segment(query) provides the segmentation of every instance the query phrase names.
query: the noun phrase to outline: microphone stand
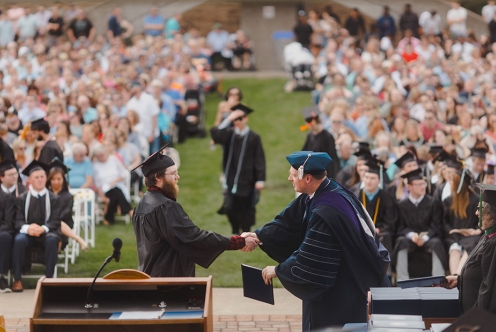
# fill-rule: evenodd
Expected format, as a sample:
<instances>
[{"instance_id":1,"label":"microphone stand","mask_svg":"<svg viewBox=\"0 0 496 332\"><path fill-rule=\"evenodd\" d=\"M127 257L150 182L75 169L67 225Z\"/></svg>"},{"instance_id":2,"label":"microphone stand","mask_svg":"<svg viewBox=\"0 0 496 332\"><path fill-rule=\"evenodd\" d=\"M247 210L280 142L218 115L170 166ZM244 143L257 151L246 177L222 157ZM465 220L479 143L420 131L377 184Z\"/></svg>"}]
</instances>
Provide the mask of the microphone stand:
<instances>
[{"instance_id":1,"label":"microphone stand","mask_svg":"<svg viewBox=\"0 0 496 332\"><path fill-rule=\"evenodd\" d=\"M94 285L96 281L96 280L103 269L114 257L113 253L111 256L107 257L103 264L98 271L93 281L88 290L87 294L87 298L85 306L86 309L90 309L93 308L94 305L92 300L93 290Z\"/></svg>"}]
</instances>

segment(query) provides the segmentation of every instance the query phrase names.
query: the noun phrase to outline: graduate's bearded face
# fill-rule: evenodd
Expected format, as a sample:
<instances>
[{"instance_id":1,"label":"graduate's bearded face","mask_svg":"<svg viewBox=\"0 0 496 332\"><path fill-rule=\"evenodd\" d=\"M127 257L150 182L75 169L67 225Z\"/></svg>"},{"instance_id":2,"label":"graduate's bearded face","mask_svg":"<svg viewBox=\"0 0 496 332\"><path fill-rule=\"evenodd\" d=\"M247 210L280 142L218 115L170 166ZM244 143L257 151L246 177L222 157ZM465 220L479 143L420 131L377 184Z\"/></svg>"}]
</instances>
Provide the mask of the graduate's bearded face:
<instances>
[{"instance_id":1,"label":"graduate's bearded face","mask_svg":"<svg viewBox=\"0 0 496 332\"><path fill-rule=\"evenodd\" d=\"M164 176L162 179L162 184L161 189L169 195L173 197L173 198L177 198L179 190L178 181L180 177L179 176L176 165L174 165L168 168L167 168Z\"/></svg>"},{"instance_id":2,"label":"graduate's bearded face","mask_svg":"<svg viewBox=\"0 0 496 332\"><path fill-rule=\"evenodd\" d=\"M489 212L489 208L491 208L490 204L486 203L487 202L482 202L483 206L482 211L482 230L485 230L489 228L494 227L495 223L495 222L491 217ZM479 208L477 208L476 213L477 216L479 216Z\"/></svg>"},{"instance_id":3,"label":"graduate's bearded face","mask_svg":"<svg viewBox=\"0 0 496 332\"><path fill-rule=\"evenodd\" d=\"M46 174L44 170L39 170L32 172L29 176L29 181L33 189L38 192L44 189L46 185L47 179L47 178Z\"/></svg>"}]
</instances>

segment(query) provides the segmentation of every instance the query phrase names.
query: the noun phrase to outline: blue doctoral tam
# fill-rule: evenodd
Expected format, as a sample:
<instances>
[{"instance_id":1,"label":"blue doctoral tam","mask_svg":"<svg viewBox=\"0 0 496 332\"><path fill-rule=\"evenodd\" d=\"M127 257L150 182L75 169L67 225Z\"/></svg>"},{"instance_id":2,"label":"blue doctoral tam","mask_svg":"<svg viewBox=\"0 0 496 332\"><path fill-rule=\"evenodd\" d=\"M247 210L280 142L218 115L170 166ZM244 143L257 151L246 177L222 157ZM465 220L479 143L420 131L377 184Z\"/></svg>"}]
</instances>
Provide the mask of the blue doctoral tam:
<instances>
[{"instance_id":1,"label":"blue doctoral tam","mask_svg":"<svg viewBox=\"0 0 496 332\"><path fill-rule=\"evenodd\" d=\"M309 174L315 175L320 174L326 171L332 161L331 157L327 153L323 152L303 151L295 152L288 156L286 158L290 165L297 170L300 166L304 165L304 173Z\"/></svg>"}]
</instances>

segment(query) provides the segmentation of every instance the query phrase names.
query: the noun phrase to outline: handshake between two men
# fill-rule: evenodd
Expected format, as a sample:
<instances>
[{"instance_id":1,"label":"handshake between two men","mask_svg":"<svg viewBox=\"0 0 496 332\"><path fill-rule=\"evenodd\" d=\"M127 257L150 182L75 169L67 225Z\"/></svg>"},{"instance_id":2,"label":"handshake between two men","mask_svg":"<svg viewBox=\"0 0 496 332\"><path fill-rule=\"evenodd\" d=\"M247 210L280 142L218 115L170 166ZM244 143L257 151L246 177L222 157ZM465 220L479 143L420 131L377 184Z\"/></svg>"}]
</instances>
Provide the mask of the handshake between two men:
<instances>
[{"instance_id":1,"label":"handshake between two men","mask_svg":"<svg viewBox=\"0 0 496 332\"><path fill-rule=\"evenodd\" d=\"M253 232L245 232L241 234L241 237L245 238L245 247L239 250L246 252L250 252L256 249L258 245L263 245L263 243L259 240L257 235ZM275 270L275 266L268 266L262 270L262 276L266 285L272 284L272 278L277 277Z\"/></svg>"}]
</instances>

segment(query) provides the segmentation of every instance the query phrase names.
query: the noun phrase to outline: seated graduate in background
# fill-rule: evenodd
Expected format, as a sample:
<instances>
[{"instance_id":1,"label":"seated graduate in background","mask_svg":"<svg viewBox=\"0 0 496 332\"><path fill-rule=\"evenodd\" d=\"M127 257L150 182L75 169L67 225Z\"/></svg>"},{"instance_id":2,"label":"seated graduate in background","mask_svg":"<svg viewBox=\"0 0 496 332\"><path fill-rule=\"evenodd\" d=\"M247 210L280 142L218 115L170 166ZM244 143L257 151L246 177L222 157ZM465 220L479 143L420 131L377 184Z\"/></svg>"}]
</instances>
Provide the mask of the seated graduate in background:
<instances>
[{"instance_id":1,"label":"seated graduate in background","mask_svg":"<svg viewBox=\"0 0 496 332\"><path fill-rule=\"evenodd\" d=\"M447 282L441 286L451 289L455 287L459 288L459 298L462 314L475 307L491 312L492 314L496 314L496 214L496 185L478 184L481 192L481 197L479 203L479 207L476 213L479 217L479 224L484 233L477 245L472 251L469 256L466 263L463 267L460 275L447 276Z\"/></svg>"},{"instance_id":2,"label":"seated graduate in background","mask_svg":"<svg viewBox=\"0 0 496 332\"><path fill-rule=\"evenodd\" d=\"M136 237L139 264L138 269L153 277L195 277L195 263L207 269L220 254L227 250L245 249L250 251L256 248L259 241L255 239L246 239L240 236L227 237L213 232L203 230L196 226L176 200L179 192L178 182L180 178L174 161L168 156L162 154L163 147L138 166L142 168L148 190L134 210L133 219L133 226Z\"/></svg>"},{"instance_id":3,"label":"seated graduate in background","mask_svg":"<svg viewBox=\"0 0 496 332\"><path fill-rule=\"evenodd\" d=\"M62 244L61 251L65 248L68 243L68 237L77 241L83 251L88 249L88 246L84 240L73 232L74 222L72 217L73 213L74 200L73 196L69 191L66 175L68 171L68 169L63 163L58 160L54 160L48 167L48 172L47 189L48 189L58 196L59 203L61 207L61 221Z\"/></svg>"},{"instance_id":4,"label":"seated graduate in background","mask_svg":"<svg viewBox=\"0 0 496 332\"><path fill-rule=\"evenodd\" d=\"M352 165L353 170L349 179L341 183L337 180L338 183L343 184L346 188L355 193L364 187L362 182L364 173L367 168L365 165L372 156L372 154L369 148L362 145L357 148L354 154L357 158L356 163L353 167ZM338 175L338 178L341 173L341 171Z\"/></svg>"},{"instance_id":5,"label":"seated graduate in background","mask_svg":"<svg viewBox=\"0 0 496 332\"><path fill-rule=\"evenodd\" d=\"M13 241L16 233L14 226L15 215L14 198L10 195L0 190L0 293L12 292L8 286L7 277L10 264Z\"/></svg>"},{"instance_id":6,"label":"seated graduate in background","mask_svg":"<svg viewBox=\"0 0 496 332\"><path fill-rule=\"evenodd\" d=\"M407 179L402 176L408 173L419 168L418 162L415 154L408 150L405 154L395 161L397 162L393 163L398 167L399 171L399 176L394 179L389 186L388 191L398 201L408 198L409 192L407 183Z\"/></svg>"},{"instance_id":7,"label":"seated graduate in background","mask_svg":"<svg viewBox=\"0 0 496 332\"><path fill-rule=\"evenodd\" d=\"M48 165L54 158L58 158L63 163L64 159L63 151L50 133L50 126L48 122L42 118L34 121L31 124L31 130L33 134L39 141L43 141L43 143L39 156L38 160L46 165Z\"/></svg>"},{"instance_id":8,"label":"seated graduate in background","mask_svg":"<svg viewBox=\"0 0 496 332\"><path fill-rule=\"evenodd\" d=\"M8 160L1 161L0 166L0 180L1 184L0 186L2 191L9 194L15 198L26 191L26 189L19 180L18 168L15 160Z\"/></svg>"},{"instance_id":9,"label":"seated graduate in background","mask_svg":"<svg viewBox=\"0 0 496 332\"><path fill-rule=\"evenodd\" d=\"M409 279L408 262L409 255L415 251L420 250L425 250L432 253L432 275L444 275L447 264L447 255L442 242L442 235L441 226L443 211L441 203L432 197L426 195L426 181L422 174L422 170L418 168L401 176L407 180L409 194L407 198L402 200L398 203L399 218L397 236L393 253L393 261L396 266L397 276L397 280L400 281Z\"/></svg>"},{"instance_id":10,"label":"seated graduate in background","mask_svg":"<svg viewBox=\"0 0 496 332\"><path fill-rule=\"evenodd\" d=\"M470 170L474 180L474 183L484 183L484 179L486 174L485 170L486 162L486 156L489 152L489 148L485 142L485 141L475 143L480 145L475 147L470 150L471 168ZM480 189L475 185L473 185L473 188L478 195Z\"/></svg>"},{"instance_id":11,"label":"seated graduate in background","mask_svg":"<svg viewBox=\"0 0 496 332\"><path fill-rule=\"evenodd\" d=\"M445 242L449 256L449 261L450 273L458 275L459 274L469 255L480 239L482 232L478 225L478 221L476 212L479 201L478 195L474 192L471 186L472 182L472 177L469 170L465 169L462 160L453 159L447 160L448 174L450 185L453 189L450 197L443 201L444 211L444 236Z\"/></svg>"},{"instance_id":12,"label":"seated graduate in background","mask_svg":"<svg viewBox=\"0 0 496 332\"><path fill-rule=\"evenodd\" d=\"M493 164L488 163L486 167L486 174L484 178L484 184L495 184L495 176L494 178L495 170L495 165Z\"/></svg>"},{"instance_id":13,"label":"seated graduate in background","mask_svg":"<svg viewBox=\"0 0 496 332\"><path fill-rule=\"evenodd\" d=\"M384 170L383 163L373 157L365 164L368 168L364 176L364 188L360 190L357 196L366 209L374 224L379 240L390 253L393 249L393 239L395 232L398 215L396 204L396 200L390 194L383 190L383 182Z\"/></svg>"},{"instance_id":14,"label":"seated graduate in background","mask_svg":"<svg viewBox=\"0 0 496 332\"><path fill-rule=\"evenodd\" d=\"M47 176L46 175L47 166L35 160L24 169L22 173L27 176L30 184L30 189L21 195L16 200L16 228L17 234L14 241L12 262L14 274L13 292L23 292L23 287L21 282L22 270L25 264L26 254L27 249L33 247L42 247L45 251L45 263L46 269L45 274L47 278L52 278L58 257L58 247L61 237L60 224L61 220L60 215L60 204L56 195L46 189Z\"/></svg>"},{"instance_id":15,"label":"seated graduate in background","mask_svg":"<svg viewBox=\"0 0 496 332\"><path fill-rule=\"evenodd\" d=\"M268 266L261 272L266 283L271 283L272 278L279 278L284 287L294 295L303 300L303 331L323 329L330 326L342 326L347 323L367 322L367 293L370 288L390 285L386 274L389 264L389 255L382 245L375 240L375 228L370 217L355 195L333 180L325 176L331 160L327 153L316 153L309 151L300 151L287 156L290 167L288 180L292 182L295 191L302 193L295 199L271 222L251 233L245 233L241 236L256 237L261 241L260 246L269 256L278 262L279 266Z\"/></svg>"}]
</instances>

